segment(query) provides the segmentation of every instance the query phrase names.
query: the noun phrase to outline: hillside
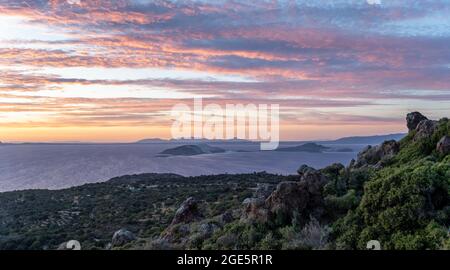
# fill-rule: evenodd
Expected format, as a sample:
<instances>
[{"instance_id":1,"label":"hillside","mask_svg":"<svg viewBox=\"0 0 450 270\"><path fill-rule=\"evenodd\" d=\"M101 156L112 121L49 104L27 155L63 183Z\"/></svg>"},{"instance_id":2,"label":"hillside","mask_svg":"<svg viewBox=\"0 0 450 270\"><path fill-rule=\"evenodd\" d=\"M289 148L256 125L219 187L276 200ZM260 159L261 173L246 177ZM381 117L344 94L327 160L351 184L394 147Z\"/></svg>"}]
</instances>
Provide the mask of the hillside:
<instances>
[{"instance_id":1,"label":"hillside","mask_svg":"<svg viewBox=\"0 0 450 270\"><path fill-rule=\"evenodd\" d=\"M389 140L375 147L368 146L347 166L335 163L319 171L305 165L299 167L298 175L280 176L263 173L239 175L223 175L192 177L187 178L171 174L148 174L118 177L105 183L93 184L57 191L35 190L0 193L0 249L55 249L63 242L73 239L79 240L84 249L365 249L368 240L379 240L383 249L449 249L450 207L450 121L446 118L435 122L416 112L407 115L408 135L399 141Z\"/></svg>"},{"instance_id":2,"label":"hillside","mask_svg":"<svg viewBox=\"0 0 450 270\"><path fill-rule=\"evenodd\" d=\"M0 250L9 249L55 249L63 242L73 239L80 241L84 249L105 249L111 241L113 234L121 228L126 228L140 238L149 238L159 236L164 229L169 225L179 205L189 196L195 196L202 204L201 209L205 216L216 216L230 209L238 209L245 198L252 194L252 190L260 183L269 183L274 185L286 179L285 177L261 173L238 175L221 175L194 177L186 177L170 174L151 174L133 175L118 177L102 183L91 184L60 190L30 190L0 193Z\"/></svg>"}]
</instances>

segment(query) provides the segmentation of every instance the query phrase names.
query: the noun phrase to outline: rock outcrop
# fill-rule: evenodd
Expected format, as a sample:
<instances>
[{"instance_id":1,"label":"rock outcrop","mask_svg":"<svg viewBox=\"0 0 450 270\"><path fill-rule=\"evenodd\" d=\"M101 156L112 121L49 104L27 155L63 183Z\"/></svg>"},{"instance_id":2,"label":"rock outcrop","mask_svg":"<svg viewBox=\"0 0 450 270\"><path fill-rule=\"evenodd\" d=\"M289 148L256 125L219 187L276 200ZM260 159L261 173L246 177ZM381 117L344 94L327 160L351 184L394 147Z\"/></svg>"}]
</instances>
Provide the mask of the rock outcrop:
<instances>
[{"instance_id":1,"label":"rock outcrop","mask_svg":"<svg viewBox=\"0 0 450 270\"><path fill-rule=\"evenodd\" d=\"M198 202L195 198L190 197L185 200L177 210L173 219L171 223L161 235L160 239L157 241L163 241L167 243L171 243L180 242L179 244L185 244L188 240L190 234L192 234L192 230L191 225L195 222L200 221L203 217L199 209Z\"/></svg>"},{"instance_id":2,"label":"rock outcrop","mask_svg":"<svg viewBox=\"0 0 450 270\"><path fill-rule=\"evenodd\" d=\"M261 198L246 198L243 203L244 207L244 211L243 209L244 214L243 218L249 220L256 221L264 223L268 221L268 216L269 212L265 206L265 200Z\"/></svg>"},{"instance_id":3,"label":"rock outcrop","mask_svg":"<svg viewBox=\"0 0 450 270\"><path fill-rule=\"evenodd\" d=\"M302 177L304 176L304 175L317 173L317 171L315 169L304 164L305 165L301 165L297 171L297 172L301 178Z\"/></svg>"},{"instance_id":4,"label":"rock outcrop","mask_svg":"<svg viewBox=\"0 0 450 270\"><path fill-rule=\"evenodd\" d=\"M184 201L181 205L176 212L171 224L171 226L182 223L189 223L200 219L201 215L198 208L198 202L192 197L190 197Z\"/></svg>"},{"instance_id":5,"label":"rock outcrop","mask_svg":"<svg viewBox=\"0 0 450 270\"><path fill-rule=\"evenodd\" d=\"M415 130L416 132L416 134L414 136L413 141L417 141L432 136L438 125L438 121L428 120L422 120L417 126Z\"/></svg>"},{"instance_id":6,"label":"rock outcrop","mask_svg":"<svg viewBox=\"0 0 450 270\"><path fill-rule=\"evenodd\" d=\"M227 224L233 221L234 219L233 215L231 211L226 211L226 212L220 215L219 218L219 222L223 225Z\"/></svg>"},{"instance_id":7,"label":"rock outcrop","mask_svg":"<svg viewBox=\"0 0 450 270\"><path fill-rule=\"evenodd\" d=\"M448 136L443 136L439 141L437 144L436 149L437 152L443 155L446 155L450 153L450 137Z\"/></svg>"},{"instance_id":8,"label":"rock outcrop","mask_svg":"<svg viewBox=\"0 0 450 270\"><path fill-rule=\"evenodd\" d=\"M428 118L423 115L419 112L410 112L412 113L408 113L406 117L407 125L407 126L410 132L411 131L415 130L417 126L420 122L424 120L428 120Z\"/></svg>"},{"instance_id":9,"label":"rock outcrop","mask_svg":"<svg viewBox=\"0 0 450 270\"><path fill-rule=\"evenodd\" d=\"M374 147L370 146L367 147L363 150L357 155L357 161L351 164L351 168L357 168L368 167L379 168L383 167L384 163L396 155L400 151L400 146L398 142L393 140L389 141L386 141L382 144Z\"/></svg>"},{"instance_id":10,"label":"rock outcrop","mask_svg":"<svg viewBox=\"0 0 450 270\"><path fill-rule=\"evenodd\" d=\"M349 167L336 163L320 170L304 165L297 170L298 176L289 176L276 185L265 183L258 183L251 197L244 200L242 208L228 211L220 215L207 219L202 219L195 199L189 198L180 206L171 224L155 243L164 243L166 247L178 248L189 247L199 248L206 241L208 246L213 244L221 248L232 249L241 248L238 244L242 239L239 232L226 230L226 224L237 221L251 226L265 224L271 227L279 228L289 225L304 227L311 221L317 221L317 225L337 218L358 206L364 183L370 178L366 177L369 173L367 169L375 170L392 166L396 166L396 162L401 162L401 156L397 159L393 159L400 151L400 143L394 140L388 140L377 146L369 146L359 153L356 160L353 160ZM427 140L423 141L433 148L437 140L437 135L446 130L442 128L443 120L437 121L429 120L420 113L416 112L407 115L407 124L410 131L409 136L402 141L402 147L416 147L414 141L432 137L433 141L430 145ZM434 189L429 191L428 202L430 209L442 209L447 203L447 190ZM450 137L448 134L440 139L436 146L436 152L446 155L450 152Z\"/></svg>"},{"instance_id":11,"label":"rock outcrop","mask_svg":"<svg viewBox=\"0 0 450 270\"><path fill-rule=\"evenodd\" d=\"M272 193L276 186L270 184L264 183L258 183L256 188L251 198L247 198L243 201L245 217L251 220L257 220L261 222L267 222L268 218L268 211L265 206L265 201Z\"/></svg>"},{"instance_id":12,"label":"rock outcrop","mask_svg":"<svg viewBox=\"0 0 450 270\"><path fill-rule=\"evenodd\" d=\"M220 227L214 223L210 222L206 223L204 223L199 226L199 237L203 239L205 239L211 237L215 231L217 231Z\"/></svg>"},{"instance_id":13,"label":"rock outcrop","mask_svg":"<svg viewBox=\"0 0 450 270\"><path fill-rule=\"evenodd\" d=\"M113 234L111 245L113 247L119 247L136 240L136 239L135 235L131 232L125 229L121 229L117 231Z\"/></svg>"},{"instance_id":14,"label":"rock outcrop","mask_svg":"<svg viewBox=\"0 0 450 270\"><path fill-rule=\"evenodd\" d=\"M309 215L318 215L320 218L320 209L322 209L323 201L322 190L327 181L326 177L320 172L303 164L298 170L299 176L299 181L287 181L279 183L274 191L264 200L261 198L249 198L244 201L244 219L252 221L265 222L272 221L281 215L288 223L293 218L295 214L302 217L309 217Z\"/></svg>"},{"instance_id":15,"label":"rock outcrop","mask_svg":"<svg viewBox=\"0 0 450 270\"><path fill-rule=\"evenodd\" d=\"M293 211L297 211L299 212L303 211L308 203L309 197L308 190L304 185L299 182L283 182L278 185L276 189L269 197L266 202L267 207L271 213L282 212L288 215Z\"/></svg>"}]
</instances>

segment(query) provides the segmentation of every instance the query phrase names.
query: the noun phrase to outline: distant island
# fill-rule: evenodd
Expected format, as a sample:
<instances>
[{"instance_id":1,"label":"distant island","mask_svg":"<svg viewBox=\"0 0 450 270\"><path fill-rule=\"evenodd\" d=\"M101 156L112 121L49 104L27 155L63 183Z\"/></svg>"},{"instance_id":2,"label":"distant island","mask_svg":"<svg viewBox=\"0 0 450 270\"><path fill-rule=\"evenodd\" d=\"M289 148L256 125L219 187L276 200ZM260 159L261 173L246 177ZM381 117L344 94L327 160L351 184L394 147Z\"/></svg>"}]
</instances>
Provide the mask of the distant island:
<instances>
[{"instance_id":1,"label":"distant island","mask_svg":"<svg viewBox=\"0 0 450 270\"><path fill-rule=\"evenodd\" d=\"M316 153L320 153L326 150L329 150L330 148L325 146L314 143L307 143L302 145L291 147L285 147L276 149L275 151L286 152L303 152Z\"/></svg>"},{"instance_id":2,"label":"distant island","mask_svg":"<svg viewBox=\"0 0 450 270\"><path fill-rule=\"evenodd\" d=\"M166 140L158 138L150 138L148 139L143 139L136 142L135 143L143 144L150 143L159 143L168 142L168 140Z\"/></svg>"},{"instance_id":3,"label":"distant island","mask_svg":"<svg viewBox=\"0 0 450 270\"><path fill-rule=\"evenodd\" d=\"M326 143L345 144L367 144L374 145L379 144L385 141L392 140L394 140L398 141L405 137L408 134L404 133L397 133L395 134L380 135L366 136L357 136L345 137L338 139L330 141L322 141L319 143Z\"/></svg>"},{"instance_id":4,"label":"distant island","mask_svg":"<svg viewBox=\"0 0 450 270\"><path fill-rule=\"evenodd\" d=\"M206 154L220 153L224 153L225 151L224 149L217 147L213 147L209 145L205 144L199 144L197 145L185 145L173 148L167 149L161 152L160 155L184 156L190 156Z\"/></svg>"}]
</instances>

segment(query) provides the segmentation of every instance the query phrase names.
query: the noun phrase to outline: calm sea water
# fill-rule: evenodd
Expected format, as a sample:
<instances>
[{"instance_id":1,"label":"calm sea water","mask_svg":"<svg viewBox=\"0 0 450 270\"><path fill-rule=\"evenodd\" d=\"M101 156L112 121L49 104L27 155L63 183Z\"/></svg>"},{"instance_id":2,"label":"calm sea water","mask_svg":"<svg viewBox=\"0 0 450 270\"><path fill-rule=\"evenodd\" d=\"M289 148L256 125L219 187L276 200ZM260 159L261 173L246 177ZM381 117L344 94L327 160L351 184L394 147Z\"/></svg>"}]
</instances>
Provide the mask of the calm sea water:
<instances>
[{"instance_id":1,"label":"calm sea water","mask_svg":"<svg viewBox=\"0 0 450 270\"><path fill-rule=\"evenodd\" d=\"M7 191L25 189L57 189L89 183L105 181L113 177L129 174L150 173L175 173L187 176L227 173L246 173L264 171L281 174L294 174L301 164L307 164L317 168L321 168L335 162L347 164L364 145L328 145L335 149L342 148L352 148L355 152L335 152L319 153L258 151L260 145L251 143L235 143L210 144L229 150L225 153L191 156L158 157L157 154L165 149L171 148L178 145L171 143L143 144L54 144L4 145L0 146L0 191Z\"/></svg>"}]
</instances>

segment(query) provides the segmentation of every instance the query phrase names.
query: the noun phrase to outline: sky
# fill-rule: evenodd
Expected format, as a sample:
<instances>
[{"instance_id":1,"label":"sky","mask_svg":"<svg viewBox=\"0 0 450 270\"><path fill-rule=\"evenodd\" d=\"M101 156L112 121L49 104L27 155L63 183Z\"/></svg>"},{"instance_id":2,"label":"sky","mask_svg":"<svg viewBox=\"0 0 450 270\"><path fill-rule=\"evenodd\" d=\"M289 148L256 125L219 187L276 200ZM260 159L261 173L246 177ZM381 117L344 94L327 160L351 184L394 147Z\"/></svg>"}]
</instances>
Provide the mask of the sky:
<instances>
[{"instance_id":1,"label":"sky","mask_svg":"<svg viewBox=\"0 0 450 270\"><path fill-rule=\"evenodd\" d=\"M234 1L90 0L0 0L0 141L78 141L125 142L154 137L169 138L172 121L170 110L177 103L191 104L194 97L203 98L203 103L228 104L280 104L281 138L285 140L331 139L347 136L405 132L405 114L411 111L420 111L431 119L450 115L450 0L335 0Z\"/></svg>"}]
</instances>

